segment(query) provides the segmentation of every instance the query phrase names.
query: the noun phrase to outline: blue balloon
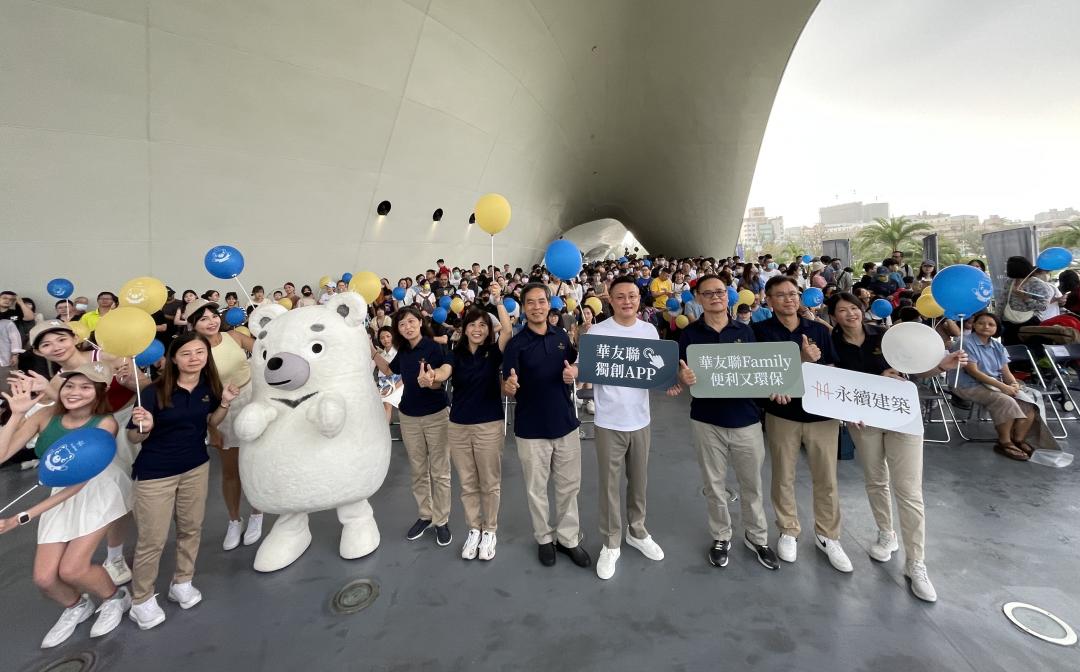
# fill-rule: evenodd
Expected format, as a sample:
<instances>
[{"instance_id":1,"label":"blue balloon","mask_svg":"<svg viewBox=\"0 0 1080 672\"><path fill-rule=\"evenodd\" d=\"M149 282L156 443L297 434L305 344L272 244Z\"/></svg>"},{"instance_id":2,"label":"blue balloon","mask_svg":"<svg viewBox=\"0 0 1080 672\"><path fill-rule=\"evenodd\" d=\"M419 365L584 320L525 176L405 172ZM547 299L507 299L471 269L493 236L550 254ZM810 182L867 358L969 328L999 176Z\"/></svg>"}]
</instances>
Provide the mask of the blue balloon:
<instances>
[{"instance_id":1,"label":"blue balloon","mask_svg":"<svg viewBox=\"0 0 1080 672\"><path fill-rule=\"evenodd\" d=\"M392 292L394 299L401 301L405 299L406 295L406 289L399 287L395 287Z\"/></svg>"},{"instance_id":2,"label":"blue balloon","mask_svg":"<svg viewBox=\"0 0 1080 672\"><path fill-rule=\"evenodd\" d=\"M676 311L680 309L681 304L677 298L672 297L667 300L665 305L669 311Z\"/></svg>"},{"instance_id":3,"label":"blue balloon","mask_svg":"<svg viewBox=\"0 0 1080 672\"><path fill-rule=\"evenodd\" d=\"M821 289L814 287L805 289L802 295L803 304L807 307L812 308L820 306L824 300L824 295Z\"/></svg>"},{"instance_id":4,"label":"blue balloon","mask_svg":"<svg viewBox=\"0 0 1080 672\"><path fill-rule=\"evenodd\" d=\"M620 264L624 264L628 262L628 258L624 256L623 256L618 259L618 263Z\"/></svg>"},{"instance_id":5,"label":"blue balloon","mask_svg":"<svg viewBox=\"0 0 1080 672\"><path fill-rule=\"evenodd\" d=\"M684 290L681 295L682 302L686 303L694 300L693 292L689 290Z\"/></svg>"},{"instance_id":6,"label":"blue balloon","mask_svg":"<svg viewBox=\"0 0 1080 672\"><path fill-rule=\"evenodd\" d=\"M578 275L582 267L582 254L575 244L568 240L560 239L552 242L548 247L545 254L544 264L552 275L563 280L567 280Z\"/></svg>"},{"instance_id":7,"label":"blue balloon","mask_svg":"<svg viewBox=\"0 0 1080 672\"><path fill-rule=\"evenodd\" d=\"M804 254L802 257L802 262L805 264L809 264L812 260L813 259L812 255L808 254Z\"/></svg>"},{"instance_id":8,"label":"blue balloon","mask_svg":"<svg viewBox=\"0 0 1080 672\"><path fill-rule=\"evenodd\" d=\"M887 299L877 299L872 303L870 312L877 317L883 319L891 315L893 311L893 306Z\"/></svg>"},{"instance_id":9,"label":"blue balloon","mask_svg":"<svg viewBox=\"0 0 1080 672\"><path fill-rule=\"evenodd\" d=\"M502 302L505 309L508 313L512 313L516 310L518 305L516 301L511 297L505 297Z\"/></svg>"},{"instance_id":10,"label":"blue balloon","mask_svg":"<svg viewBox=\"0 0 1080 672\"><path fill-rule=\"evenodd\" d=\"M244 257L237 248L225 244L211 248L206 254L204 260L204 266L209 273L218 279L228 279L237 277L244 269Z\"/></svg>"},{"instance_id":11,"label":"blue balloon","mask_svg":"<svg viewBox=\"0 0 1080 672\"><path fill-rule=\"evenodd\" d=\"M1068 249L1061 247L1051 247L1042 251L1037 257L1036 266L1041 269L1053 272L1067 268L1072 264L1073 258L1072 254Z\"/></svg>"},{"instance_id":12,"label":"blue balloon","mask_svg":"<svg viewBox=\"0 0 1080 672\"><path fill-rule=\"evenodd\" d=\"M239 326L245 321L247 316L245 310L239 307L234 307L227 310L225 314L225 320L228 325L233 326Z\"/></svg>"},{"instance_id":13,"label":"blue balloon","mask_svg":"<svg viewBox=\"0 0 1080 672\"><path fill-rule=\"evenodd\" d=\"M931 290L935 300L953 320L960 316L969 317L985 308L993 297L993 286L990 277L978 268L964 264L957 264L945 268L938 272L932 281Z\"/></svg>"},{"instance_id":14,"label":"blue balloon","mask_svg":"<svg viewBox=\"0 0 1080 672\"><path fill-rule=\"evenodd\" d=\"M159 360L165 355L165 348L161 341L154 339L150 343L145 350L134 358L137 367L142 368L151 366ZM239 310L241 309L235 308L231 310Z\"/></svg>"},{"instance_id":15,"label":"blue balloon","mask_svg":"<svg viewBox=\"0 0 1080 672\"><path fill-rule=\"evenodd\" d=\"M433 321L439 324L441 324L445 322L448 316L448 312L446 308L440 306L433 311L432 318Z\"/></svg>"},{"instance_id":16,"label":"blue balloon","mask_svg":"<svg viewBox=\"0 0 1080 672\"><path fill-rule=\"evenodd\" d=\"M341 280L342 280L347 283L349 283L353 277L353 273L346 272L341 276Z\"/></svg>"},{"instance_id":17,"label":"blue balloon","mask_svg":"<svg viewBox=\"0 0 1080 672\"><path fill-rule=\"evenodd\" d=\"M449 295L444 295L438 299L438 305L440 308L449 309L452 303L452 297Z\"/></svg>"},{"instance_id":18,"label":"blue balloon","mask_svg":"<svg viewBox=\"0 0 1080 672\"><path fill-rule=\"evenodd\" d=\"M78 429L67 433L49 447L41 458L38 471L40 484L50 487L66 487L86 482L98 475L111 463L116 451L116 439L109 431L96 427Z\"/></svg>"},{"instance_id":19,"label":"blue balloon","mask_svg":"<svg viewBox=\"0 0 1080 672\"><path fill-rule=\"evenodd\" d=\"M557 310L562 310L565 306L565 302L562 297L556 296L552 296L550 303L551 307Z\"/></svg>"},{"instance_id":20,"label":"blue balloon","mask_svg":"<svg viewBox=\"0 0 1080 672\"><path fill-rule=\"evenodd\" d=\"M56 278L48 282L47 287L47 291L50 296L59 299L65 299L71 296L74 291L74 285L70 280L63 278Z\"/></svg>"},{"instance_id":21,"label":"blue balloon","mask_svg":"<svg viewBox=\"0 0 1080 672\"><path fill-rule=\"evenodd\" d=\"M728 305L730 306L734 306L737 304L739 297L739 292L733 287L729 286L727 289Z\"/></svg>"},{"instance_id":22,"label":"blue balloon","mask_svg":"<svg viewBox=\"0 0 1080 672\"><path fill-rule=\"evenodd\" d=\"M645 267L650 268L652 267L652 261L649 259L644 259L642 263Z\"/></svg>"}]
</instances>

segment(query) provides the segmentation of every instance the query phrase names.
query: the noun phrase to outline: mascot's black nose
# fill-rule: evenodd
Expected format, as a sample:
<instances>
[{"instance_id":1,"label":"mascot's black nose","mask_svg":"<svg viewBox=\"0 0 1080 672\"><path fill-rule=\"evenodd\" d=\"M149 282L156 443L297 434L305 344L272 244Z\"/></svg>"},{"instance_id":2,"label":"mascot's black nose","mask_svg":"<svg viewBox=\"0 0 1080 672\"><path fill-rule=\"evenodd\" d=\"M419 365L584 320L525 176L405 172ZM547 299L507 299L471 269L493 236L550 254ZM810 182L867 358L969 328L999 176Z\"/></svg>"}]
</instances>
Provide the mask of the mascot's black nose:
<instances>
[{"instance_id":1,"label":"mascot's black nose","mask_svg":"<svg viewBox=\"0 0 1080 672\"><path fill-rule=\"evenodd\" d=\"M283 362L282 358L276 356L268 360L267 364L267 368L274 371L278 370L282 366Z\"/></svg>"}]
</instances>

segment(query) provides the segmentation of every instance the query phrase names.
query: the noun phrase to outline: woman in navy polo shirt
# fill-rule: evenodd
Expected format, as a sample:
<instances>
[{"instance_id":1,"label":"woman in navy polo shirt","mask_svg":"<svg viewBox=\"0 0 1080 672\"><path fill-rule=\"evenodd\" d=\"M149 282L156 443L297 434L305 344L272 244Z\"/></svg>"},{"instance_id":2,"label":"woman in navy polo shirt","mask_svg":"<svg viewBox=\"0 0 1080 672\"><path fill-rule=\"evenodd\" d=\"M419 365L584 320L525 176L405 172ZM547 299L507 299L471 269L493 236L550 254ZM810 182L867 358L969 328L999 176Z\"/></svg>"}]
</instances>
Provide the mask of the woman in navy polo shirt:
<instances>
[{"instance_id":1,"label":"woman in navy polo shirt","mask_svg":"<svg viewBox=\"0 0 1080 672\"><path fill-rule=\"evenodd\" d=\"M501 301L499 284L493 282L490 287L491 297L497 309L501 329L496 337L490 314L477 305L469 309L462 320L462 335L448 359L452 367L453 400L448 428L451 457L461 484L461 499L469 529L468 536L462 550L462 559L491 560L495 554L497 521L501 490L501 454L505 439L500 374L502 353L513 334L510 318Z\"/></svg>"},{"instance_id":2,"label":"woman in navy polo shirt","mask_svg":"<svg viewBox=\"0 0 1080 672\"><path fill-rule=\"evenodd\" d=\"M226 416L230 403L239 393L233 385L222 388L208 340L196 332L188 332L171 341L160 380L145 389L142 395L144 406L135 408L128 429L129 441L143 445L133 465L135 512L138 534L133 573L133 602L129 617L145 631L165 621L165 615L157 602L154 590L161 556L173 518L176 522L176 569L167 597L187 610L199 603L203 595L191 584L198 552L208 487L209 459L206 446L208 426L218 426Z\"/></svg>"},{"instance_id":3,"label":"woman in navy polo shirt","mask_svg":"<svg viewBox=\"0 0 1080 672\"><path fill-rule=\"evenodd\" d=\"M449 448L447 440L448 421L447 412L448 400L442 384L451 376L452 367L448 364L442 347L432 339L430 332L425 326L420 311L414 306L400 308L395 314L391 326L397 356L389 363L372 348L373 361L384 375L400 374L404 386L399 409L402 438L409 459L412 477L411 488L419 510L419 517L406 534L411 541L419 538L429 526L435 525L437 542L441 546L448 546L453 539L448 524L451 495Z\"/></svg>"}]
</instances>

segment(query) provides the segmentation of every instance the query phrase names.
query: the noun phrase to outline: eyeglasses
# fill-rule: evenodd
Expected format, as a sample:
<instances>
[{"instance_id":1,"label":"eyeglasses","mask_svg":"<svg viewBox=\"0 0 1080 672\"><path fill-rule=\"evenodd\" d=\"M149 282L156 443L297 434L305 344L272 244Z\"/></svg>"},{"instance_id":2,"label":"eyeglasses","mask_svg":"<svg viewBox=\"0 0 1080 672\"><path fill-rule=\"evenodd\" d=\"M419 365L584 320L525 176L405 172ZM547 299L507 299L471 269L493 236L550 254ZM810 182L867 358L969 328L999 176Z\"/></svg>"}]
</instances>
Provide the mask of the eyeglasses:
<instances>
[{"instance_id":1,"label":"eyeglasses","mask_svg":"<svg viewBox=\"0 0 1080 672\"><path fill-rule=\"evenodd\" d=\"M728 294L726 290L708 290L706 291L699 291L698 293L702 296L711 299Z\"/></svg>"},{"instance_id":2,"label":"eyeglasses","mask_svg":"<svg viewBox=\"0 0 1080 672\"><path fill-rule=\"evenodd\" d=\"M798 292L792 292L788 293L779 293L769 294L767 298L778 300L798 300L800 296Z\"/></svg>"}]
</instances>

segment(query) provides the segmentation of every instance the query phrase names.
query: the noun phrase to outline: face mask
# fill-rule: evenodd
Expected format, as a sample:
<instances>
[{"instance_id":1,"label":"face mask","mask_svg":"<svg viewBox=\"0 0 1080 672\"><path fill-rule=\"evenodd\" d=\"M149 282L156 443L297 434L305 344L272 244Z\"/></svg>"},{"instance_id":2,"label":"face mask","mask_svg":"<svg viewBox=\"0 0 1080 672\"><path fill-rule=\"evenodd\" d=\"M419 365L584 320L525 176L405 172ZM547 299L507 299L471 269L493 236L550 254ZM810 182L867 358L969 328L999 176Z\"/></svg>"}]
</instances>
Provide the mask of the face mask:
<instances>
[{"instance_id":1,"label":"face mask","mask_svg":"<svg viewBox=\"0 0 1080 672\"><path fill-rule=\"evenodd\" d=\"M75 304L75 306L76 310L81 311L86 311L88 308L88 304L82 303L77 303L79 304Z\"/></svg>"},{"instance_id":2,"label":"face mask","mask_svg":"<svg viewBox=\"0 0 1080 672\"><path fill-rule=\"evenodd\" d=\"M543 277L542 275L542 279L545 283L549 282L550 278L548 275L544 275Z\"/></svg>"}]
</instances>

